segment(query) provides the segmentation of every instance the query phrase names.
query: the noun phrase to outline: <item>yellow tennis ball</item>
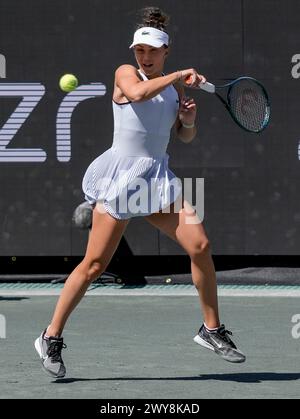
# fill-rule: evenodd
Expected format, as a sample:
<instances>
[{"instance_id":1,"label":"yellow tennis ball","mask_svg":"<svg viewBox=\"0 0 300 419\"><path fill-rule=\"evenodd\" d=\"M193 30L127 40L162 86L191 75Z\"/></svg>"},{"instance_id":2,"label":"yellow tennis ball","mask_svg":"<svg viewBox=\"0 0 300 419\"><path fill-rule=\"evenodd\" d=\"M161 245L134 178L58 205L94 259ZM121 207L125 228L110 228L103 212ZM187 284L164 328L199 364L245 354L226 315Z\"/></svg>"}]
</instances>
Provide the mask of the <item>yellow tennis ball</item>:
<instances>
[{"instance_id":1,"label":"yellow tennis ball","mask_svg":"<svg viewBox=\"0 0 300 419\"><path fill-rule=\"evenodd\" d=\"M72 74L65 74L60 78L59 85L62 90L66 92L70 92L77 88L78 84L78 79Z\"/></svg>"}]
</instances>

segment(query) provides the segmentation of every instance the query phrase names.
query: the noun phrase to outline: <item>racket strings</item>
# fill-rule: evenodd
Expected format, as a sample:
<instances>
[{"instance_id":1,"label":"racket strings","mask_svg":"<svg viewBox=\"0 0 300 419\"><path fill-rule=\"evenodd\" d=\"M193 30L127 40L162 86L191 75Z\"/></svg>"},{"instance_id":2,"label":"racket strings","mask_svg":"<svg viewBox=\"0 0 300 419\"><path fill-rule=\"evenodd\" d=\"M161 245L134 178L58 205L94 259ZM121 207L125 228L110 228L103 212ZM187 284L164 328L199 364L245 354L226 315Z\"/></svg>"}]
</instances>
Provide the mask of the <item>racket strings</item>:
<instances>
[{"instance_id":1,"label":"racket strings","mask_svg":"<svg viewBox=\"0 0 300 419\"><path fill-rule=\"evenodd\" d=\"M241 80L233 85L229 91L228 96L228 101L233 115L240 125L250 131L259 132L267 125L269 117L269 103L264 91L261 86L252 80Z\"/></svg>"}]
</instances>

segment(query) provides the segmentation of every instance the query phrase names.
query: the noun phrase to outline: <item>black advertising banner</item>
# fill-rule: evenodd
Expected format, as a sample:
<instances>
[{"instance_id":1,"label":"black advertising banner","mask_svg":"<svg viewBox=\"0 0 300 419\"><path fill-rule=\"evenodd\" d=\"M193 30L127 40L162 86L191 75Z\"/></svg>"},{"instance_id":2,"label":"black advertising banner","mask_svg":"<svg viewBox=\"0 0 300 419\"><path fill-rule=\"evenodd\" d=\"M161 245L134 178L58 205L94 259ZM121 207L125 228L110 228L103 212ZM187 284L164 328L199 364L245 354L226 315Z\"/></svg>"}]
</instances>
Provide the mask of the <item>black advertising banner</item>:
<instances>
[{"instance_id":1,"label":"black advertising banner","mask_svg":"<svg viewBox=\"0 0 300 419\"><path fill-rule=\"evenodd\" d=\"M72 225L72 212L84 199L81 187L82 178L88 165L112 144L113 122L111 101L115 69L122 64L135 62L129 47L135 27L137 10L150 2L127 0L39 0L0 0L0 256L65 255L81 255L84 251L87 235ZM166 0L154 2L171 16L169 32L173 41L165 72L194 67L216 85L242 75L254 76L265 85L271 100L271 121L269 127L260 135L246 133L235 125L216 98L204 92L189 91L198 104L197 137L191 144L181 143L173 134L168 149L170 167L179 178L204 178L205 190L204 221L215 254L230 255L294 255L299 253L300 200L297 193L300 188L300 165L298 148L300 139L299 110L300 84L300 52L299 29L300 3L296 0L281 1L277 0L195 0L177 1ZM125 237L132 254L177 254L183 251L163 235L157 240L157 232L139 218L129 224ZM59 78L66 73L74 73L80 82L77 90L67 94L59 89Z\"/></svg>"}]
</instances>

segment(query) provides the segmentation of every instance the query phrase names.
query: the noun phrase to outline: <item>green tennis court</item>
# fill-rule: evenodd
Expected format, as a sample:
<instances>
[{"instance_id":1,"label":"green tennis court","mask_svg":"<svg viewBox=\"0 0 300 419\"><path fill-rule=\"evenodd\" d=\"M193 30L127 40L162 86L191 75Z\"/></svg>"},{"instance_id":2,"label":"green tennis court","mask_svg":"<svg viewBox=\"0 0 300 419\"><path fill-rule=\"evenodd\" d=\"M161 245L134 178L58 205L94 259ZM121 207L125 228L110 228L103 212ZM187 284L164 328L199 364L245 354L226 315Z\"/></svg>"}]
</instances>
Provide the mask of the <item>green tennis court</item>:
<instances>
[{"instance_id":1,"label":"green tennis court","mask_svg":"<svg viewBox=\"0 0 300 419\"><path fill-rule=\"evenodd\" d=\"M100 285L92 287L71 318L64 335L68 348L64 350L64 358L67 369L66 378L59 380L54 380L43 372L32 342L46 325L62 285L38 284L1 284L0 293L1 313L6 318L6 338L1 339L1 377L0 390L1 398L45 398L136 399L148 398L196 399L209 398L298 398L300 391L299 350L300 340L293 337L292 317L299 312L299 297L300 287L219 286L220 304L223 321L234 334L234 339L248 357L244 365L235 365L227 363L212 353L195 344L193 338L201 322L198 301L194 288L188 285L166 286L125 287L114 285L106 286Z\"/></svg>"}]
</instances>

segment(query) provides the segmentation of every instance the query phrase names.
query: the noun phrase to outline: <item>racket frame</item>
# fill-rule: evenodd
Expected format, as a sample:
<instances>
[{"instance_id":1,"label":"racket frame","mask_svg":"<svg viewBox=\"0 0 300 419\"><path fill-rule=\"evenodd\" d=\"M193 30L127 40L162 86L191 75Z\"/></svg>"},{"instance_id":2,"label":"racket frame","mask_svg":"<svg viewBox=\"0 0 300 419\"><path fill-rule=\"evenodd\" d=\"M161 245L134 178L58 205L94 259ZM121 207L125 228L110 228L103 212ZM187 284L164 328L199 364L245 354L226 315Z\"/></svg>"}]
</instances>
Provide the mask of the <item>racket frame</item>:
<instances>
[{"instance_id":1,"label":"racket frame","mask_svg":"<svg viewBox=\"0 0 300 419\"><path fill-rule=\"evenodd\" d=\"M266 128L268 124L270 119L271 107L269 97L265 88L259 81L254 78L246 76L242 76L226 84L218 86L208 82L202 83L195 89L200 89L205 91L208 93L215 94L224 105L229 112L233 120L243 129L248 132L253 133L260 133ZM231 109L230 102L230 93L232 89L235 84L242 80L250 80L254 82L259 85L263 92L266 98L267 102L265 117L264 121L261 129L257 130L251 130L242 125L235 116ZM227 92L227 101L215 90L225 88L227 87L229 88Z\"/></svg>"}]
</instances>

